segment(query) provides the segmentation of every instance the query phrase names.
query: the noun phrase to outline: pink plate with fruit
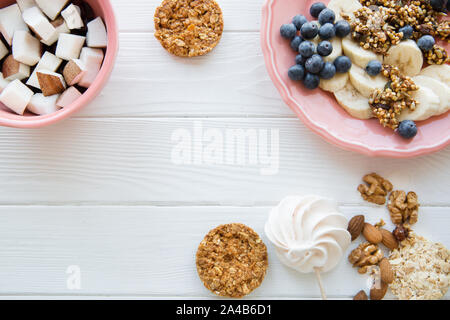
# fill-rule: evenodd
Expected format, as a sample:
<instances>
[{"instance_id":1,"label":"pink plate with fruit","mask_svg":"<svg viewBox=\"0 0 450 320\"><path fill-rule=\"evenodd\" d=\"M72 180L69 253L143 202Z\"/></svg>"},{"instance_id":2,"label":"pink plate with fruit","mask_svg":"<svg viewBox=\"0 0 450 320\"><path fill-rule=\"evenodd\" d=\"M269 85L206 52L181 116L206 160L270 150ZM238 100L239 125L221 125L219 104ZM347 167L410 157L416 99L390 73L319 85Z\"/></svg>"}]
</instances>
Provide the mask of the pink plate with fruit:
<instances>
[{"instance_id":1,"label":"pink plate with fruit","mask_svg":"<svg viewBox=\"0 0 450 320\"><path fill-rule=\"evenodd\" d=\"M266 66L270 76L285 102L308 127L329 142L346 149L372 156L382 156L400 158L412 157L431 153L444 148L450 144L450 112L417 123L418 133L413 139L408 140L401 137L391 129L382 127L377 119L361 120L350 116L336 101L333 95L320 89L308 90L300 83L290 80L287 74L288 69L295 64L296 53L289 47L289 42L280 36L280 25L291 22L293 16L297 14L303 14L310 20L314 19L309 13L309 9L314 0L266 0L262 14L261 40ZM448 49L449 45L443 45ZM324 4L330 1L325 0Z\"/></svg>"}]
</instances>

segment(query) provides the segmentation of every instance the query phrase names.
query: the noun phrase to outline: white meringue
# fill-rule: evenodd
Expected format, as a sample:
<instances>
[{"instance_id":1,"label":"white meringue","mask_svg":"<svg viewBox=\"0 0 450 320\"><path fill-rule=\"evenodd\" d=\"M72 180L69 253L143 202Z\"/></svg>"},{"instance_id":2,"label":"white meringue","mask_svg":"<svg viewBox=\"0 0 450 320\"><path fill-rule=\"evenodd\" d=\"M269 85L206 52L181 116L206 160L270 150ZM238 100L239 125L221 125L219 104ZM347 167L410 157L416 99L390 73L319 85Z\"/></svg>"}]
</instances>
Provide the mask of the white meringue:
<instances>
[{"instance_id":1,"label":"white meringue","mask_svg":"<svg viewBox=\"0 0 450 320\"><path fill-rule=\"evenodd\" d=\"M320 272L328 272L337 265L351 242L351 237L347 229L348 221L338 210L336 202L318 196L310 195L308 196L289 196L282 200L277 207L273 208L265 227L265 233L276 248L277 255L283 264L303 273L314 272L317 267Z\"/></svg>"}]
</instances>

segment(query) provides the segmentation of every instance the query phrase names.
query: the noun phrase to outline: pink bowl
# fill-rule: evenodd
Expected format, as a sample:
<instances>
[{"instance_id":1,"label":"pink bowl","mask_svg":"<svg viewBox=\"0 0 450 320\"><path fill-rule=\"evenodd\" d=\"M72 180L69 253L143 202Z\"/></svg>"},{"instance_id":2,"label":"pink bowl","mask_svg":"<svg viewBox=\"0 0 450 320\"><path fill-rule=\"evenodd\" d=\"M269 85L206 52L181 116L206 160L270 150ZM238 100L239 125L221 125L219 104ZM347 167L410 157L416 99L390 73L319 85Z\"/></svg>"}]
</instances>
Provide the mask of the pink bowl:
<instances>
[{"instance_id":1,"label":"pink bowl","mask_svg":"<svg viewBox=\"0 0 450 320\"><path fill-rule=\"evenodd\" d=\"M280 36L279 31L281 24L289 23L295 14L304 14L309 19L313 19L309 13L309 6L318 0L267 0L263 7L261 34L261 43L267 69L270 76L285 102L309 128L328 141L343 148L372 156L384 156L402 158L416 156L434 152L443 148L450 144L450 112L418 123L419 131L416 137L411 140L405 140L389 129L381 127L376 119L366 120L360 120L352 117L338 105L333 95L322 90L318 89L311 91L302 87L299 83L290 80L287 75L287 70L294 64L295 54L291 49L288 42ZM326 4L330 0L324 0ZM447 43L446 48L450 48Z\"/></svg>"},{"instance_id":2,"label":"pink bowl","mask_svg":"<svg viewBox=\"0 0 450 320\"><path fill-rule=\"evenodd\" d=\"M4 126L20 128L37 128L52 124L68 117L85 106L95 98L99 94L106 83L112 71L117 53L118 49L118 33L116 21L112 6L109 0L84 0L91 6L97 16L100 16L105 22L108 34L108 45L106 51L105 58L100 72L92 85L87 90L84 94L71 105L51 114L43 116L38 116L30 114L20 115L15 114L9 111L5 106L0 103L0 125ZM16 2L13 0L0 0L0 8L12 4Z\"/></svg>"}]
</instances>

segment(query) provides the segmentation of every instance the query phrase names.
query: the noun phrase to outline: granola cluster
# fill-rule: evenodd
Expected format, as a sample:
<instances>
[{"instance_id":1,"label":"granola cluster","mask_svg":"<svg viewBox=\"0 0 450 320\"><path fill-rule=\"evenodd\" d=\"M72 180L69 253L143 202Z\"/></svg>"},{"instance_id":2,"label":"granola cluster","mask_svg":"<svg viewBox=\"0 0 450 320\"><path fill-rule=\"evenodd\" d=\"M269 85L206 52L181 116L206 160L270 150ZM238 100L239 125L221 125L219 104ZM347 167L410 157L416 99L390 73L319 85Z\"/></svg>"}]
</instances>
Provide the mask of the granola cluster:
<instances>
[{"instance_id":1,"label":"granola cluster","mask_svg":"<svg viewBox=\"0 0 450 320\"><path fill-rule=\"evenodd\" d=\"M427 63L431 65L431 64L435 64L440 65L445 63L450 60L449 59L447 52L444 48L435 44L431 50L427 52L424 53L424 57Z\"/></svg>"},{"instance_id":2,"label":"granola cluster","mask_svg":"<svg viewBox=\"0 0 450 320\"><path fill-rule=\"evenodd\" d=\"M449 21L444 19L440 19L441 13L434 11L428 0L360 0L363 7L354 12L354 18L348 15L343 16L351 25L353 31L352 38L357 41L363 48L371 50L379 54L385 55L391 46L399 43L404 35L398 30L405 25L410 25L414 30L412 38L416 40L425 35L431 35L445 40L449 40L450 30ZM432 63L441 64L449 60L434 57L431 59L426 56L427 61ZM436 52L445 52L445 48L436 45ZM441 57L448 57L447 52Z\"/></svg>"},{"instance_id":3,"label":"granola cluster","mask_svg":"<svg viewBox=\"0 0 450 320\"><path fill-rule=\"evenodd\" d=\"M394 282L390 286L391 292L402 300L441 299L446 293L450 283L450 251L443 245L439 243L434 243L422 237L416 235L412 233L409 238L402 242L399 248L391 252L389 259L395 274Z\"/></svg>"},{"instance_id":4,"label":"granola cluster","mask_svg":"<svg viewBox=\"0 0 450 320\"><path fill-rule=\"evenodd\" d=\"M160 42L162 46L172 54L183 57L191 57L203 55L209 53L220 41L223 31L223 17L222 12L218 4L213 0L164 0L160 6L156 9L154 20L156 29L155 36Z\"/></svg>"},{"instance_id":5,"label":"granola cluster","mask_svg":"<svg viewBox=\"0 0 450 320\"><path fill-rule=\"evenodd\" d=\"M266 247L258 235L250 228L242 224L233 223L219 226L209 232L199 246L196 260L198 273L206 288L218 295L236 298L242 297L248 294L261 284L265 276L268 265L268 256Z\"/></svg>"},{"instance_id":6,"label":"granola cluster","mask_svg":"<svg viewBox=\"0 0 450 320\"><path fill-rule=\"evenodd\" d=\"M369 103L372 109L373 114L378 118L380 122L384 127L388 127L395 130L398 127L399 123L398 117L403 110L407 108L413 111L419 103L411 97L411 92L419 89L410 77L402 75L397 67L385 64L383 66L381 74L390 80L387 84L384 89L378 89L374 90L369 98Z\"/></svg>"}]
</instances>

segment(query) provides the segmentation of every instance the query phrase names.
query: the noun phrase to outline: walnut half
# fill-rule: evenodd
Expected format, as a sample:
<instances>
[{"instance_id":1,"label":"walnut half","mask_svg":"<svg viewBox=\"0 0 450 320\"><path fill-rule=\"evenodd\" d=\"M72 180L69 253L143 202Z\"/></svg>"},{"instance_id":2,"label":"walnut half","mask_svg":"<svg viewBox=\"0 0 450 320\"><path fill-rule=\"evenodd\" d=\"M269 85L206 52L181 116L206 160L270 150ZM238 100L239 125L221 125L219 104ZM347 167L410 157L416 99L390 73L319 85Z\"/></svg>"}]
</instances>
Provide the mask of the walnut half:
<instances>
[{"instance_id":1,"label":"walnut half","mask_svg":"<svg viewBox=\"0 0 450 320\"><path fill-rule=\"evenodd\" d=\"M417 193L409 191L407 195L404 191L395 190L390 194L388 208L390 213L391 219L394 224L399 225L404 223L409 222L409 224L415 224L418 220L418 212L420 204L419 205Z\"/></svg>"},{"instance_id":2,"label":"walnut half","mask_svg":"<svg viewBox=\"0 0 450 320\"><path fill-rule=\"evenodd\" d=\"M390 191L392 191L393 187L390 181L387 180L375 173L364 175L363 180L366 184L360 184L357 188L364 200L380 205L384 205L386 201L386 197Z\"/></svg>"},{"instance_id":3,"label":"walnut half","mask_svg":"<svg viewBox=\"0 0 450 320\"><path fill-rule=\"evenodd\" d=\"M359 267L358 272L362 274L366 273L369 267L373 266L378 264L384 256L383 253L376 244L372 244L368 242L362 243L356 248L351 252L348 258L350 263L352 263L354 267Z\"/></svg>"}]
</instances>

